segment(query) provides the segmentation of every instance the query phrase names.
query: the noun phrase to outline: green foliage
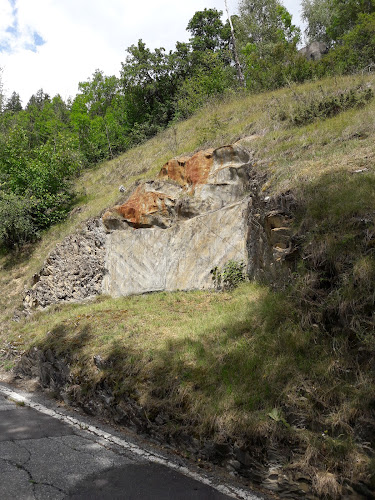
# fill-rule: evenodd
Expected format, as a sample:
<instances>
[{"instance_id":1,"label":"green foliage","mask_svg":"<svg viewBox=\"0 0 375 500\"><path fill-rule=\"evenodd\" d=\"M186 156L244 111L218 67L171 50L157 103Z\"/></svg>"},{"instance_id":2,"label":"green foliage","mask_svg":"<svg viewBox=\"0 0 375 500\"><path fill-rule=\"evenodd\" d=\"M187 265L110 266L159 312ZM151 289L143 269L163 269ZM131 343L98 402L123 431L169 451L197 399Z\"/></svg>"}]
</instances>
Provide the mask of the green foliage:
<instances>
[{"instance_id":1,"label":"green foliage","mask_svg":"<svg viewBox=\"0 0 375 500\"><path fill-rule=\"evenodd\" d=\"M216 290L231 290L239 286L242 282L246 281L245 265L243 261L238 262L234 260L229 260L220 270L217 266L211 270L212 278L214 282Z\"/></svg>"},{"instance_id":2,"label":"green foliage","mask_svg":"<svg viewBox=\"0 0 375 500\"><path fill-rule=\"evenodd\" d=\"M375 62L375 13L369 15L363 14L359 15L357 24L348 32L343 35L338 45L327 55L322 63L326 72L332 72L340 74L345 74L350 73L359 69L361 70L369 68L371 70Z\"/></svg>"},{"instance_id":3,"label":"green foliage","mask_svg":"<svg viewBox=\"0 0 375 500\"><path fill-rule=\"evenodd\" d=\"M300 29L292 24L292 17L285 7L277 0L263 0L255 3L249 0L243 0L240 6L241 18L236 23L240 45L247 87L254 91L277 88L282 86L292 81L302 81L306 76L301 71L303 62L297 51L297 45L300 39Z\"/></svg>"},{"instance_id":4,"label":"green foliage","mask_svg":"<svg viewBox=\"0 0 375 500\"><path fill-rule=\"evenodd\" d=\"M333 14L332 9L332 4L331 0L302 0L301 4L302 6L302 18L307 24L305 33L308 43L315 41L325 42L330 45L331 40L327 32L327 28L331 23L331 19Z\"/></svg>"},{"instance_id":5,"label":"green foliage","mask_svg":"<svg viewBox=\"0 0 375 500\"><path fill-rule=\"evenodd\" d=\"M14 92L13 92L10 97L7 101L5 106L4 111L9 111L14 113L18 112L22 110L22 106L20 97L18 93Z\"/></svg>"},{"instance_id":6,"label":"green foliage","mask_svg":"<svg viewBox=\"0 0 375 500\"><path fill-rule=\"evenodd\" d=\"M70 182L80 171L82 159L78 149L78 143L71 135L63 133L57 133L57 135L36 147L30 149L28 131L17 125L10 128L0 147L0 177L3 207L11 204L9 200L13 200L14 208L10 215L10 219L4 222L3 244L8 248L26 241L34 239L39 230L50 226L65 217L74 197ZM18 229L20 233L18 239L14 232ZM21 222L16 223L17 216Z\"/></svg>"},{"instance_id":7,"label":"green foliage","mask_svg":"<svg viewBox=\"0 0 375 500\"><path fill-rule=\"evenodd\" d=\"M375 13L375 0L332 0L332 14L329 25L327 27L328 36L335 41L340 40L347 32L351 31L358 22L362 15L369 15Z\"/></svg>"},{"instance_id":8,"label":"green foliage","mask_svg":"<svg viewBox=\"0 0 375 500\"><path fill-rule=\"evenodd\" d=\"M122 64L121 79L121 83L123 91L126 96L125 106L128 122L131 127L136 123L148 124L152 130L155 125L164 126L171 120L173 113L173 99L176 81L173 74L173 70L170 57L166 54L164 48L159 48L152 51L146 47L145 43L139 40L137 45L132 45L128 50L128 55L125 63Z\"/></svg>"},{"instance_id":9,"label":"green foliage","mask_svg":"<svg viewBox=\"0 0 375 500\"><path fill-rule=\"evenodd\" d=\"M33 221L32 212L33 206L27 198L18 196L12 193L8 193L0 192L0 247L9 250L20 247L25 243L36 239L38 235L37 228Z\"/></svg>"},{"instance_id":10,"label":"green foliage","mask_svg":"<svg viewBox=\"0 0 375 500\"><path fill-rule=\"evenodd\" d=\"M221 20L222 12L213 8L211 9L205 9L202 11L197 11L189 22L186 30L191 33L192 37L190 40L193 50L202 52L206 50L217 52L223 51L228 46L231 35L228 21L224 26Z\"/></svg>"},{"instance_id":11,"label":"green foliage","mask_svg":"<svg viewBox=\"0 0 375 500\"><path fill-rule=\"evenodd\" d=\"M202 66L197 67L191 76L183 81L176 93L175 104L175 118L185 118L201 107L207 102L209 98L222 94L234 84L235 76L232 68L224 64L219 55L213 52L207 51L201 57Z\"/></svg>"},{"instance_id":12,"label":"green foliage","mask_svg":"<svg viewBox=\"0 0 375 500\"><path fill-rule=\"evenodd\" d=\"M309 42L316 40L326 42L330 45L341 44L341 40L345 34L352 30L360 21L361 16L366 15L372 15L375 11L375 0L302 0L302 7L303 10L302 17L307 22L306 35Z\"/></svg>"},{"instance_id":13,"label":"green foliage","mask_svg":"<svg viewBox=\"0 0 375 500\"><path fill-rule=\"evenodd\" d=\"M279 0L263 0L255 2L252 0L241 0L239 7L241 16L236 22L240 44L244 47L248 42L256 44L262 54L267 52L269 45L285 42L296 45L300 39L300 29L292 24L292 17L285 7L281 3Z\"/></svg>"},{"instance_id":14,"label":"green foliage","mask_svg":"<svg viewBox=\"0 0 375 500\"><path fill-rule=\"evenodd\" d=\"M373 88L358 86L357 87L335 92L326 92L322 87L318 93L306 95L296 95L295 103L289 111L285 109L282 103L277 106L276 117L282 121L287 120L292 125L300 126L312 122L317 119L325 119L335 115L348 109L365 106L374 96Z\"/></svg>"}]
</instances>

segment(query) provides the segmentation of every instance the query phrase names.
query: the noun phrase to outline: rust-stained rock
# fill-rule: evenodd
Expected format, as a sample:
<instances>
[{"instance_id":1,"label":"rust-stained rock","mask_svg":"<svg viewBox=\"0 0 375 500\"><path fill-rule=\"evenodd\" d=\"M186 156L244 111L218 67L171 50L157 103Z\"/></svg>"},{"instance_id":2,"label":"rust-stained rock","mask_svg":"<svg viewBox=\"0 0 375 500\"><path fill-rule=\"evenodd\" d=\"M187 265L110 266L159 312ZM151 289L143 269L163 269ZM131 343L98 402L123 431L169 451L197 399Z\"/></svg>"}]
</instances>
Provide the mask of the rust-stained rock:
<instances>
[{"instance_id":1,"label":"rust-stained rock","mask_svg":"<svg viewBox=\"0 0 375 500\"><path fill-rule=\"evenodd\" d=\"M173 159L166 163L162 168L158 176L159 179L173 181L182 186L193 187L199 184L203 184L207 182L208 176L212 168L214 159L213 155L214 149L208 149L210 150L201 151L195 154L191 157L184 157Z\"/></svg>"},{"instance_id":2,"label":"rust-stained rock","mask_svg":"<svg viewBox=\"0 0 375 500\"><path fill-rule=\"evenodd\" d=\"M135 228L159 227L164 228L170 227L173 223L181 219L185 220L203 213L221 208L228 204L238 202L243 196L248 186L249 172L248 166L250 158L248 151L238 145L231 145L218 148L201 151L189 157L174 158L164 165L155 181L147 182L137 187L128 199L123 205L116 206L104 214L103 222L108 230L124 229L127 224Z\"/></svg>"},{"instance_id":3,"label":"rust-stained rock","mask_svg":"<svg viewBox=\"0 0 375 500\"><path fill-rule=\"evenodd\" d=\"M113 216L113 212L114 212L122 217L130 224L137 228L144 227L150 227L154 225L159 225L167 227L168 224L163 223L162 220L169 216L168 207L174 206L175 201L163 193L152 191L146 191L144 186L139 186L136 190L130 197L124 205L112 207L114 208L103 216L103 221L110 220Z\"/></svg>"},{"instance_id":4,"label":"rust-stained rock","mask_svg":"<svg viewBox=\"0 0 375 500\"><path fill-rule=\"evenodd\" d=\"M199 152L188 158L184 157L172 159L163 166L156 180L139 185L123 205L114 207L102 217L104 224L109 232L106 265L107 272L103 284L103 292L115 296L133 294L159 290L170 290L214 287L210 270L232 259L246 262L246 228L247 208L249 204L250 153L239 145L230 145Z\"/></svg>"}]
</instances>

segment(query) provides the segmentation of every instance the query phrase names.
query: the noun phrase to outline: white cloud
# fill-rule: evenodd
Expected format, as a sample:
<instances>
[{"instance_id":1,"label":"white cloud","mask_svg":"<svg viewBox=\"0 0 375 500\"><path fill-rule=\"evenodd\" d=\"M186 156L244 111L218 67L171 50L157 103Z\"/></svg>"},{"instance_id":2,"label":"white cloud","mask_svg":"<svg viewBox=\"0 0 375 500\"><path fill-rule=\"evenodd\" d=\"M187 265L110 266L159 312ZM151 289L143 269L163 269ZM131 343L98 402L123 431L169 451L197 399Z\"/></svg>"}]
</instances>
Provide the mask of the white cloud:
<instances>
[{"instance_id":1,"label":"white cloud","mask_svg":"<svg viewBox=\"0 0 375 500\"><path fill-rule=\"evenodd\" d=\"M14 0L17 11L17 36L6 31L14 22L11 0L0 0L0 48L4 42L11 43L11 50L0 52L0 67L4 68L3 77L5 88L9 93L15 90L20 94L25 105L31 95L41 88L52 96L59 93L65 98L76 95L79 82L87 80L97 68L103 70L106 75L119 74L120 67L126 56L125 49L142 38L150 48L163 46L168 50L174 48L176 41L187 41L189 36L185 30L188 22L197 10L214 7L224 11L224 0L189 0L189 2L178 2L174 0L105 0ZM30 50L36 33L45 43ZM230 11L234 12L237 4L237 0L229 0ZM296 0L288 0L287 3L293 2L297 4Z\"/></svg>"}]
</instances>

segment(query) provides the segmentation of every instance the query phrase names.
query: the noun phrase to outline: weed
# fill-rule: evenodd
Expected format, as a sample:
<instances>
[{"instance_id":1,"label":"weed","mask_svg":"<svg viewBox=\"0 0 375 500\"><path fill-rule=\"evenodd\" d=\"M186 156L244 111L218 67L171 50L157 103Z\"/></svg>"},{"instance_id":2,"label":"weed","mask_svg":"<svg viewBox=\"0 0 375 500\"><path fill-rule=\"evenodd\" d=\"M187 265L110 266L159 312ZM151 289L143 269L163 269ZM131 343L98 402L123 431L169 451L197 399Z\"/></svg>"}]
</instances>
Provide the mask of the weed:
<instances>
[{"instance_id":1,"label":"weed","mask_svg":"<svg viewBox=\"0 0 375 500\"><path fill-rule=\"evenodd\" d=\"M220 270L217 266L211 270L212 277L216 290L230 290L239 286L239 284L246 280L245 265L243 261L238 262L234 260L229 260Z\"/></svg>"}]
</instances>

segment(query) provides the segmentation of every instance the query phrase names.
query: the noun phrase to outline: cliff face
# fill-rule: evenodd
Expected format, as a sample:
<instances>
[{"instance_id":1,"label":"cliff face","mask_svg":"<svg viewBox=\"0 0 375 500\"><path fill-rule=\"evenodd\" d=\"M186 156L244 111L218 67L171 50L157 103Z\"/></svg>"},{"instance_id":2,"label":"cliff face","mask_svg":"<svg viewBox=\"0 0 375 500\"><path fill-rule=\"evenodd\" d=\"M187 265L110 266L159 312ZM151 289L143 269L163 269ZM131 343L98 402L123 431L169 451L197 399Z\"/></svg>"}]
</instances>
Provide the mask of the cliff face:
<instances>
[{"instance_id":1,"label":"cliff face","mask_svg":"<svg viewBox=\"0 0 375 500\"><path fill-rule=\"evenodd\" d=\"M221 267L230 260L245 262L250 277L273 274L273 267L292 252L288 211L283 200L268 200L259 194L259 184L252 169L252 154L239 143L199 152L190 157L175 158L166 163L155 180L139 184L124 204L115 206L98 219L89 222L83 231L64 240L49 257L40 273L34 277L34 284L27 293L24 301L26 308L41 307L60 301L79 301L101 293L118 296L151 292L213 288L211 269Z\"/></svg>"},{"instance_id":2,"label":"cliff face","mask_svg":"<svg viewBox=\"0 0 375 500\"><path fill-rule=\"evenodd\" d=\"M248 206L250 202L249 185L250 154L238 145L200 152L190 158L173 159L163 167L157 179L139 186L123 205L115 207L103 216L103 222L108 231L105 264L107 271L103 283L103 293L115 296L165 290L183 290L213 287L211 268L221 266L229 260L246 261L246 234Z\"/></svg>"}]
</instances>

